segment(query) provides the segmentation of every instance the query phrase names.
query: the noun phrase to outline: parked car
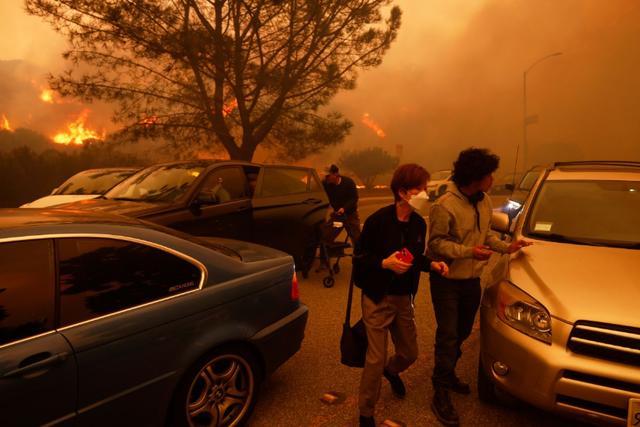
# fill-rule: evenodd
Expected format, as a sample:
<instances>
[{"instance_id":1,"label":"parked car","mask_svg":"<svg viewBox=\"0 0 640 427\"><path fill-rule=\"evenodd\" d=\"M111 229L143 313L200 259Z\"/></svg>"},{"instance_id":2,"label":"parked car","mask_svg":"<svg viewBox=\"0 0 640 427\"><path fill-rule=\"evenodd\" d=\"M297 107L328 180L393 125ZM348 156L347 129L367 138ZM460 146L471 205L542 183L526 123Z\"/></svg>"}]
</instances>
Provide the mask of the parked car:
<instances>
[{"instance_id":1,"label":"parked car","mask_svg":"<svg viewBox=\"0 0 640 427\"><path fill-rule=\"evenodd\" d=\"M512 184L507 184L506 188L512 192L505 205L500 208L501 211L507 213L511 219L515 218L520 212L533 187L546 169L544 166L535 166L527 171L519 182L517 187L513 188Z\"/></svg>"},{"instance_id":2,"label":"parked car","mask_svg":"<svg viewBox=\"0 0 640 427\"><path fill-rule=\"evenodd\" d=\"M427 188L427 193L430 200L435 200L445 193L448 187L451 182L452 174L452 170L440 170L432 173Z\"/></svg>"},{"instance_id":3,"label":"parked car","mask_svg":"<svg viewBox=\"0 0 640 427\"><path fill-rule=\"evenodd\" d=\"M29 203L23 204L20 208L44 208L82 200L86 200L99 197L104 194L116 185L136 172L139 168L104 168L100 169L93 169L80 172L74 175L52 191L50 195L38 199Z\"/></svg>"},{"instance_id":4,"label":"parked car","mask_svg":"<svg viewBox=\"0 0 640 427\"><path fill-rule=\"evenodd\" d=\"M246 162L205 160L207 161L176 162L152 166L142 170L119 184L99 199L78 202L65 206L90 211L101 211L132 216L170 227L193 235L225 237L258 243L278 249L293 255L298 268L306 271L315 253L319 236L319 228L323 222L329 205L327 196L314 169L303 167L255 164Z\"/></svg>"},{"instance_id":5,"label":"parked car","mask_svg":"<svg viewBox=\"0 0 640 427\"><path fill-rule=\"evenodd\" d=\"M134 219L79 211L0 209L0 396L0 410L3 425L154 426L236 426L247 420L256 401L261 381L300 349L307 318L307 308L299 302L297 282L291 257L277 250L245 242L220 239L202 239Z\"/></svg>"},{"instance_id":6,"label":"parked car","mask_svg":"<svg viewBox=\"0 0 640 427\"><path fill-rule=\"evenodd\" d=\"M640 162L576 162L561 163L545 168L515 225L514 238L526 238L534 243L521 253L512 255L506 279L487 287L481 305L481 348L478 375L478 391L482 399L491 401L504 392L541 408L596 422L626 425L627 421L640 419L640 318L638 311L640 291ZM494 213L494 228L508 233L508 219L506 213Z\"/></svg>"}]
</instances>

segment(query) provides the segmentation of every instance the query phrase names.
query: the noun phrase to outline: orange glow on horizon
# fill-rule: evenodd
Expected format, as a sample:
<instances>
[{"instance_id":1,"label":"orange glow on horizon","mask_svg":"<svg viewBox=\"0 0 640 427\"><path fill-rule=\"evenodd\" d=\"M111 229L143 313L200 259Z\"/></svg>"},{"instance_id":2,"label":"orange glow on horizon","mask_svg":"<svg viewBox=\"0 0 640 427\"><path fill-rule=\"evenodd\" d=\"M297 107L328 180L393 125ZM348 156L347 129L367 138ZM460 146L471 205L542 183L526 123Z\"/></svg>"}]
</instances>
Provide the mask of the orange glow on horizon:
<instances>
[{"instance_id":1,"label":"orange glow on horizon","mask_svg":"<svg viewBox=\"0 0 640 427\"><path fill-rule=\"evenodd\" d=\"M378 123L374 121L368 113L364 113L362 117L362 123L376 133L376 135L380 138L385 138L386 134L382 128L380 127Z\"/></svg>"},{"instance_id":2,"label":"orange glow on horizon","mask_svg":"<svg viewBox=\"0 0 640 427\"><path fill-rule=\"evenodd\" d=\"M104 139L104 133L101 137L96 131L85 128L85 122L90 110L84 110L76 120L68 125L68 128L66 132L61 132L52 137L55 143L68 145L72 144L77 145L81 145L88 140L100 140Z\"/></svg>"},{"instance_id":3,"label":"orange glow on horizon","mask_svg":"<svg viewBox=\"0 0 640 427\"><path fill-rule=\"evenodd\" d=\"M232 113L238 106L238 104L237 99L232 99L234 100L229 103L225 105L224 104L222 111L223 117L226 117Z\"/></svg>"},{"instance_id":4,"label":"orange glow on horizon","mask_svg":"<svg viewBox=\"0 0 640 427\"><path fill-rule=\"evenodd\" d=\"M140 121L139 124L144 126L145 127L149 127L158 123L158 117L154 115L145 118Z\"/></svg>"}]
</instances>

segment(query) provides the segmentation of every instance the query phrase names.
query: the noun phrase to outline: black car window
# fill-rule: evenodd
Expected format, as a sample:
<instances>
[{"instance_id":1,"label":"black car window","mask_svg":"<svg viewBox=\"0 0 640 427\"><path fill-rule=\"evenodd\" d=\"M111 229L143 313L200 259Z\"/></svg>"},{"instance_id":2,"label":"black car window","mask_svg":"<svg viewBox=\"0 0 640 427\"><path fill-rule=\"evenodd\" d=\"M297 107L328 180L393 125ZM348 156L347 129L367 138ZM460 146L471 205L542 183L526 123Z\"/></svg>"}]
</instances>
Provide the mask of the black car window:
<instances>
[{"instance_id":1,"label":"black car window","mask_svg":"<svg viewBox=\"0 0 640 427\"><path fill-rule=\"evenodd\" d=\"M309 179L310 183L309 188L311 192L323 191L323 189L320 183L313 172L309 171Z\"/></svg>"},{"instance_id":2,"label":"black car window","mask_svg":"<svg viewBox=\"0 0 640 427\"><path fill-rule=\"evenodd\" d=\"M52 330L54 323L55 294L52 244L50 240L34 240L22 242L0 243L0 345L37 335Z\"/></svg>"},{"instance_id":3,"label":"black car window","mask_svg":"<svg viewBox=\"0 0 640 427\"><path fill-rule=\"evenodd\" d=\"M290 194L304 193L308 190L309 178L309 174L307 170L303 169L269 167L265 169L262 187L262 196L278 196Z\"/></svg>"},{"instance_id":4,"label":"black car window","mask_svg":"<svg viewBox=\"0 0 640 427\"><path fill-rule=\"evenodd\" d=\"M224 167L212 171L207 177L199 193L209 196L217 203L222 203L247 198L249 194L246 175L240 167Z\"/></svg>"},{"instance_id":5,"label":"black car window","mask_svg":"<svg viewBox=\"0 0 640 427\"><path fill-rule=\"evenodd\" d=\"M135 243L111 239L91 238L66 238L58 240L59 275L60 289L60 319L63 326L72 324L192 290L198 288L202 273L195 265L183 259L159 249Z\"/></svg>"}]
</instances>

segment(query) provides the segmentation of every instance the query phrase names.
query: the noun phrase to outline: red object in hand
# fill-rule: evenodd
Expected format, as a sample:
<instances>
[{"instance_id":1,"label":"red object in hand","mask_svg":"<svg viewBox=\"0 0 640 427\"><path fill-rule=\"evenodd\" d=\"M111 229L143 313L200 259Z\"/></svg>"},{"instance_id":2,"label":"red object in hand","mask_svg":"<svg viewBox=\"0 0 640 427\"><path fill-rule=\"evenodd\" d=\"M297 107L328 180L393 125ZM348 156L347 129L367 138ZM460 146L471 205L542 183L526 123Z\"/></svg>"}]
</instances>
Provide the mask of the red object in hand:
<instances>
[{"instance_id":1,"label":"red object in hand","mask_svg":"<svg viewBox=\"0 0 640 427\"><path fill-rule=\"evenodd\" d=\"M402 248L396 256L398 259L406 263L410 264L412 263L414 258L410 251L406 248Z\"/></svg>"}]
</instances>

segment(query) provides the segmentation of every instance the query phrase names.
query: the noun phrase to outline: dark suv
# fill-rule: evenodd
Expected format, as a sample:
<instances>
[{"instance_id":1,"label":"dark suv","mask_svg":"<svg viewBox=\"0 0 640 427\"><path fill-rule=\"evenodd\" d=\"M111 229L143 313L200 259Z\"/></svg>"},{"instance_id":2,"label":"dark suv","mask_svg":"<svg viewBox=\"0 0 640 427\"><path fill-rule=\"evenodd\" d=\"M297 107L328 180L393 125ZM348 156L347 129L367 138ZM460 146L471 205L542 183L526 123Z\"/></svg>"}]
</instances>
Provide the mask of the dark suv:
<instances>
[{"instance_id":1,"label":"dark suv","mask_svg":"<svg viewBox=\"0 0 640 427\"><path fill-rule=\"evenodd\" d=\"M233 238L258 243L281 250L293 255L298 268L305 272L315 251L318 237L318 227L324 220L329 201L315 170L303 167L275 165L262 165L248 162L201 160L199 161L177 162L155 165L144 169L119 184L102 197L69 204L64 206L85 210L102 211L136 217L195 235Z\"/></svg>"}]
</instances>

